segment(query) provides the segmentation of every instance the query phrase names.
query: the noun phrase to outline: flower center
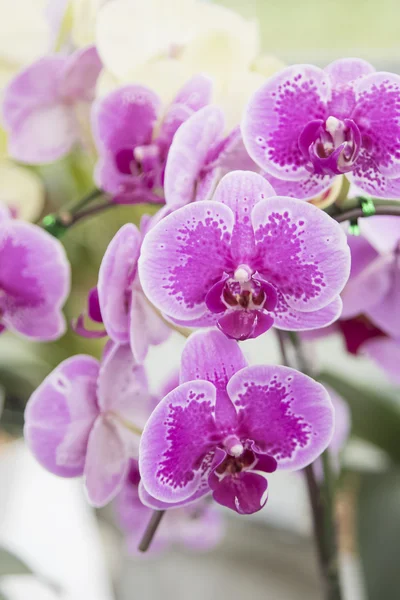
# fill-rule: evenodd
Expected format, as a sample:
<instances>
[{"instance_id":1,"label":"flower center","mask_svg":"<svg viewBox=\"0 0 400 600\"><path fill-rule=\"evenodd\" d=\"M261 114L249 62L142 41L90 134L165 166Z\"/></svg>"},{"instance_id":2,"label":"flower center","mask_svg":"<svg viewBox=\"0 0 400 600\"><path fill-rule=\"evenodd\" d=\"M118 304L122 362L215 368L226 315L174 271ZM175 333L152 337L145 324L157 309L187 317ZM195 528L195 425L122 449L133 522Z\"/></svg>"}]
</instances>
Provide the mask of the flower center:
<instances>
[{"instance_id":1,"label":"flower center","mask_svg":"<svg viewBox=\"0 0 400 600\"><path fill-rule=\"evenodd\" d=\"M228 454L222 462L215 470L216 475L221 479L228 475L233 475L249 469L253 467L257 463L257 458L254 453L254 452L248 449L243 449L242 445L242 451L240 455L236 456L232 456Z\"/></svg>"},{"instance_id":2,"label":"flower center","mask_svg":"<svg viewBox=\"0 0 400 600\"><path fill-rule=\"evenodd\" d=\"M360 152L361 146L361 134L355 122L350 119L341 120L333 116L329 116L325 122L321 119L311 121L304 128L299 137L299 147L304 156L310 159L313 166L313 170L318 174L325 175L336 175L345 173L352 170Z\"/></svg>"},{"instance_id":3,"label":"flower center","mask_svg":"<svg viewBox=\"0 0 400 600\"><path fill-rule=\"evenodd\" d=\"M140 179L145 186L150 189L156 187L161 187L165 163L165 158L159 146L155 143L144 145L133 148L121 148L115 155L115 163L119 172L124 175L130 175Z\"/></svg>"}]
</instances>

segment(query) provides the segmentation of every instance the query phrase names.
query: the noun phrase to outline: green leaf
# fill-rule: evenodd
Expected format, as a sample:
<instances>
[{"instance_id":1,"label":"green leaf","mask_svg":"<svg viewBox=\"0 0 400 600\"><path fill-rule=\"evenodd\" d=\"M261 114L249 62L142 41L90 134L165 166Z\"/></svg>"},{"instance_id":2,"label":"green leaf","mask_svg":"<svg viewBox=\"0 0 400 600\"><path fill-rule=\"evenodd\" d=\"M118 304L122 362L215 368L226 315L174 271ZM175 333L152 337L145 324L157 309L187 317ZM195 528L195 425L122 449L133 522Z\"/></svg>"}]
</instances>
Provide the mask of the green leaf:
<instances>
[{"instance_id":1,"label":"green leaf","mask_svg":"<svg viewBox=\"0 0 400 600\"><path fill-rule=\"evenodd\" d=\"M13 553L6 549L0 547L0 577L8 575L13 575L32 574L32 570L20 559Z\"/></svg>"},{"instance_id":2,"label":"green leaf","mask_svg":"<svg viewBox=\"0 0 400 600\"><path fill-rule=\"evenodd\" d=\"M400 534L400 472L395 472L375 474L364 474L361 478L358 497L357 525L358 545L362 562L368 600L399 600L400 580L399 557L398 553Z\"/></svg>"},{"instance_id":3,"label":"green leaf","mask_svg":"<svg viewBox=\"0 0 400 600\"><path fill-rule=\"evenodd\" d=\"M382 393L377 389L373 389L362 386L355 386L337 376L327 372L322 372L318 378L321 383L329 385L348 402L351 411L352 421L352 434L377 446L387 452L394 462L400 464L400 405L394 398Z\"/></svg>"}]
</instances>

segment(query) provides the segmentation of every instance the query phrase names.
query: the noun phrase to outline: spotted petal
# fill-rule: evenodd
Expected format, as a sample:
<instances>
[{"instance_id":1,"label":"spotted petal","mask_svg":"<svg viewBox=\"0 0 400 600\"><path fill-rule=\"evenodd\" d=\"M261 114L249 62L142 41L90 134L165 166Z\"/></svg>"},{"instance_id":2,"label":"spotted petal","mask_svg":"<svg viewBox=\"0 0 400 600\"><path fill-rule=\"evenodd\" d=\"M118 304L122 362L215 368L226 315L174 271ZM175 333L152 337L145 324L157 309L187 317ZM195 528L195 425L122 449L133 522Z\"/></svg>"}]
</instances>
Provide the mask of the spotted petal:
<instances>
[{"instance_id":1,"label":"spotted petal","mask_svg":"<svg viewBox=\"0 0 400 600\"><path fill-rule=\"evenodd\" d=\"M139 455L139 466L143 484L147 492L156 499L165 502L180 502L188 499L201 487L209 473L218 432L214 419L214 413L216 398L216 389L211 383L201 380L184 383L167 395L158 405L148 420L141 439Z\"/></svg>"},{"instance_id":2,"label":"spotted petal","mask_svg":"<svg viewBox=\"0 0 400 600\"><path fill-rule=\"evenodd\" d=\"M43 382L32 395L25 410L25 422L24 433L25 439L34 456L46 469L55 474L64 477L73 477L82 475L84 468L88 440L91 429L98 414L96 394L96 384L99 368L99 364L94 358L82 355L70 358L60 364Z\"/></svg>"},{"instance_id":3,"label":"spotted petal","mask_svg":"<svg viewBox=\"0 0 400 600\"><path fill-rule=\"evenodd\" d=\"M290 198L276 197L259 202L253 209L252 220L260 264L258 269L264 278L276 287L284 297L287 304L293 309L308 312L323 308L333 301L342 290L349 276L350 264L350 253L344 231L330 216L311 204Z\"/></svg>"},{"instance_id":4,"label":"spotted petal","mask_svg":"<svg viewBox=\"0 0 400 600\"><path fill-rule=\"evenodd\" d=\"M202 316L206 311L205 296L214 283L219 280L227 268L232 268L230 261L230 237L234 223L234 215L229 208L219 203L205 201L196 203L180 208L160 221L145 237L139 261L139 275L145 294L157 308L173 318L189 320Z\"/></svg>"},{"instance_id":5,"label":"spotted petal","mask_svg":"<svg viewBox=\"0 0 400 600\"><path fill-rule=\"evenodd\" d=\"M332 437L334 424L334 411L328 394L324 387L307 376L288 367L272 366L251 366L243 369L233 376L228 384L228 393L238 412L239 426L238 433L239 437L253 440L255 445L254 450L259 451L275 458L278 463L278 468L290 469L294 470L303 468L317 458L327 447Z\"/></svg>"},{"instance_id":6,"label":"spotted petal","mask_svg":"<svg viewBox=\"0 0 400 600\"><path fill-rule=\"evenodd\" d=\"M377 72L368 75L357 80L353 86L357 97L357 104L351 117L356 123L363 138L366 151L361 161L357 162L354 182L358 185L357 181L359 177L370 181L371 184L379 188L379 173L390 178L400 177L400 76L385 72Z\"/></svg>"},{"instance_id":7,"label":"spotted petal","mask_svg":"<svg viewBox=\"0 0 400 600\"><path fill-rule=\"evenodd\" d=\"M303 156L299 148L298 139L304 127L312 120L326 118L326 104L330 97L329 77L321 69L308 65L296 65L285 69L270 78L266 82L252 97L246 109L242 123L243 140L250 156L264 171L278 178L297 181L309 177L307 166L308 159Z\"/></svg>"}]
</instances>

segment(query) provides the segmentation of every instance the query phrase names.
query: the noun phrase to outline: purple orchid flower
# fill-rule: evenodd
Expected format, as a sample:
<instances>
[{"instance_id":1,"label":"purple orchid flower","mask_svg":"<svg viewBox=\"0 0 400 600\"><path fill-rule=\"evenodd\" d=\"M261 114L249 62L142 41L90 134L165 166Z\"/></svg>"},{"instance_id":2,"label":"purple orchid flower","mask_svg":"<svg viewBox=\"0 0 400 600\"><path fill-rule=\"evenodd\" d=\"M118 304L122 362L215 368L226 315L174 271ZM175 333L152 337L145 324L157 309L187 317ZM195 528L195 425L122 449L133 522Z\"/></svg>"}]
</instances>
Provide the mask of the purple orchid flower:
<instances>
[{"instance_id":1,"label":"purple orchid flower","mask_svg":"<svg viewBox=\"0 0 400 600\"><path fill-rule=\"evenodd\" d=\"M124 483L129 466L129 458L137 456L139 436L153 405L152 399L149 395L144 370L134 362L129 346L114 346L108 347L101 364L93 357L82 355L72 357L62 362L42 383L32 395L26 407L24 435L29 447L37 460L50 472L63 477L76 477L84 475L88 499L93 506L102 506L109 502L119 491Z\"/></svg>"},{"instance_id":2,"label":"purple orchid flower","mask_svg":"<svg viewBox=\"0 0 400 600\"><path fill-rule=\"evenodd\" d=\"M360 236L349 236L349 242L352 258L350 278L342 293L343 307L343 318L351 318L361 314L366 315L373 324L389 336L400 339L400 225L398 217L374 216L360 222Z\"/></svg>"},{"instance_id":3,"label":"purple orchid flower","mask_svg":"<svg viewBox=\"0 0 400 600\"><path fill-rule=\"evenodd\" d=\"M308 199L327 189L337 175L344 175L359 188L375 196L385 198L400 198L400 84L400 76L389 73L376 71L368 62L357 59L340 59L322 69L309 65L297 65L287 68L269 79L253 96L245 112L242 124L242 132L245 145L252 159L268 174L268 178L278 193L288 193L298 198ZM289 192L285 191L287 182L291 182Z\"/></svg>"},{"instance_id":4,"label":"purple orchid flower","mask_svg":"<svg viewBox=\"0 0 400 600\"><path fill-rule=\"evenodd\" d=\"M204 499L185 507L169 510L164 517L149 550L150 554L156 554L165 550L174 543L194 551L204 551L212 549L221 541L224 531L222 514ZM131 460L130 467L125 483L115 500L115 510L118 523L121 529L125 533L128 550L131 554L145 556L138 552L138 547L152 514L152 510L141 502L139 495L140 474L137 461Z\"/></svg>"},{"instance_id":5,"label":"purple orchid flower","mask_svg":"<svg viewBox=\"0 0 400 600\"><path fill-rule=\"evenodd\" d=\"M228 136L224 137L225 124L224 113L219 107L211 105L203 108L189 118L177 131L168 154L165 170L165 180L164 185L166 205L176 208L193 201L210 199L220 179L227 173L238 168L244 170L258 170L257 166L250 158L244 146L239 128L234 129Z\"/></svg>"},{"instance_id":6,"label":"purple orchid flower","mask_svg":"<svg viewBox=\"0 0 400 600\"><path fill-rule=\"evenodd\" d=\"M180 208L160 221L145 237L139 262L139 275L145 293L151 302L171 319L189 327L202 327L216 324L227 336L240 340L257 337L274 325L281 329L296 330L313 329L328 325L339 317L341 310L340 293L349 275L350 256L345 234L337 223L321 210L300 200L274 196L274 191L268 182L257 173L236 171L225 175L218 186L212 201L197 202Z\"/></svg>"},{"instance_id":7,"label":"purple orchid flower","mask_svg":"<svg viewBox=\"0 0 400 600\"><path fill-rule=\"evenodd\" d=\"M88 315L94 322L103 323L106 331L89 331L84 327L82 314L78 319L74 328L76 332L86 337L101 337L107 335L117 344L130 344L133 355L136 361L140 363L145 359L150 345L158 345L167 339L171 330L147 299L143 292L139 278L137 266L143 236L134 224L126 223L117 233L111 241L105 253L100 267L97 287L89 291L88 304ZM142 231L151 226L142 220Z\"/></svg>"},{"instance_id":8,"label":"purple orchid flower","mask_svg":"<svg viewBox=\"0 0 400 600\"><path fill-rule=\"evenodd\" d=\"M60 242L36 225L13 219L7 207L0 205L0 332L7 329L30 339L40 341L48 341L58 339L65 331L65 320L61 310L69 294L70 286L70 266L63 247Z\"/></svg>"},{"instance_id":9,"label":"purple orchid flower","mask_svg":"<svg viewBox=\"0 0 400 600\"><path fill-rule=\"evenodd\" d=\"M16 160L27 163L36 164L52 162L66 155L81 138L80 114L88 112L90 105L94 98L95 85L102 66L95 47L88 47L69 56L57 55L48 56L40 59L25 69L13 79L5 91L3 103L3 113L4 125L9 135L9 153Z\"/></svg>"},{"instance_id":10,"label":"purple orchid flower","mask_svg":"<svg viewBox=\"0 0 400 600\"><path fill-rule=\"evenodd\" d=\"M237 343L215 330L194 333L186 343L181 362L180 386L168 394L158 405L147 422L140 441L139 466L143 485L147 493L161 504L184 505L211 492L215 501L241 514L251 514L261 509L267 501L268 475L278 469L300 469L311 463L328 445L332 437L334 422L333 408L328 394L322 386L307 376L287 367L271 366L248 366Z\"/></svg>"},{"instance_id":11,"label":"purple orchid flower","mask_svg":"<svg viewBox=\"0 0 400 600\"><path fill-rule=\"evenodd\" d=\"M93 112L93 130L100 157L96 172L96 179L99 186L115 196L113 201L121 203L148 202L162 203L165 165L169 149L174 136L180 125L195 112L207 104L210 100L212 88L211 80L203 75L199 75L192 78L180 91L162 118L161 100L154 92L144 86L132 85L121 87L96 103Z\"/></svg>"}]
</instances>

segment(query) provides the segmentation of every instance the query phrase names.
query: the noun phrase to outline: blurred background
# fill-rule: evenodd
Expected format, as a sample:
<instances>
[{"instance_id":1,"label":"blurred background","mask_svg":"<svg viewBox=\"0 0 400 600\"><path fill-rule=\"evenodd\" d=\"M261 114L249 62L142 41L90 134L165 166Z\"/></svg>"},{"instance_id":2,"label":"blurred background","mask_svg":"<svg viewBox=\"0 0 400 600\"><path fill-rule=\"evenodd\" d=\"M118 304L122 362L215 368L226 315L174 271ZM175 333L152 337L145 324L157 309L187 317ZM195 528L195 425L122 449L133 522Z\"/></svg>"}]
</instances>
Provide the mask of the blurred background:
<instances>
[{"instance_id":1,"label":"blurred background","mask_svg":"<svg viewBox=\"0 0 400 600\"><path fill-rule=\"evenodd\" d=\"M130 556L124 538L115 523L112 506L95 513L87 504L80 481L59 479L44 471L27 452L21 439L24 406L32 391L61 360L76 353L101 354L102 342L82 338L70 331L56 343L32 344L7 333L0 335L0 598L19 599L116 600L197 599L310 600L322 598L305 485L301 474L277 474L270 481L270 498L264 510L252 517L240 517L224 512L225 535L218 546L209 553L193 552L175 546L158 556ZM311 344L306 349L322 374L320 378L337 390L349 405L353 421L351 437L342 453L342 469L338 485L337 517L340 533L341 571L347 600L397 600L400 596L400 571L397 564L400 541L400 389L371 361L347 354L339 333ZM262 51L286 63L309 62L322 66L339 57L356 56L370 60L378 70L400 71L399 4L394 0L334 0L224 0L221 4L234 9L247 18L260 20ZM93 188L92 173L94 159L78 150L56 164L34 167L11 165L0 139L0 200L19 202L26 196L32 199L28 207L21 202L21 211L34 210L27 218L33 220L78 199ZM127 221L139 222L143 208L119 207L76 226L62 238L73 268L73 291L66 307L67 319L75 318L84 308L87 291L96 284L99 264L112 235ZM152 349L147 362L152 386L155 392L171 369L178 367L184 340L174 333L165 346ZM278 345L273 334L242 344L251 363L280 362ZM30 31L29 13L20 14L18 23L7 2L0 0L0 34L21 35ZM0 53L0 82L9 80L9 57ZM82 19L92 19L92 13L82 11Z\"/></svg>"}]
</instances>

